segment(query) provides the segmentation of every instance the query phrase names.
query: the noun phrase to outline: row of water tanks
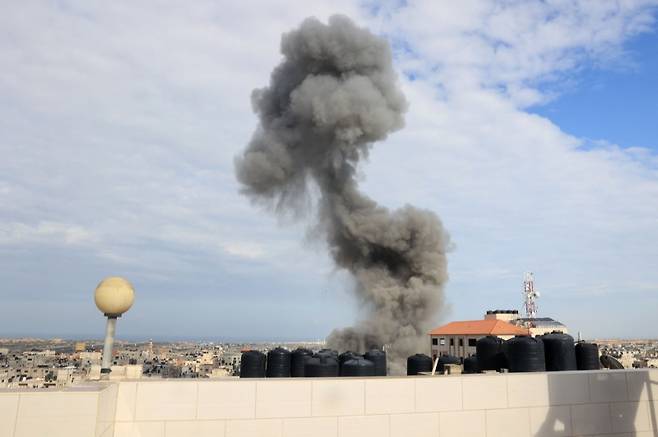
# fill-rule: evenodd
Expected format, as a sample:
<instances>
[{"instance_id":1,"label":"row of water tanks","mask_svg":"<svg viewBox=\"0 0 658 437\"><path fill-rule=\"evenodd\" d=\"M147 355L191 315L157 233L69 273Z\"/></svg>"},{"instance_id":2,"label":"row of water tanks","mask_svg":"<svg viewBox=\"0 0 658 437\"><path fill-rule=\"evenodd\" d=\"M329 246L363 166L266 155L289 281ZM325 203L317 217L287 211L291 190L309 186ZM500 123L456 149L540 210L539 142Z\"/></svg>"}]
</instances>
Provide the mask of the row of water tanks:
<instances>
[{"instance_id":1,"label":"row of water tanks","mask_svg":"<svg viewBox=\"0 0 658 437\"><path fill-rule=\"evenodd\" d=\"M598 344L582 342L575 343L573 337L563 333L555 332L536 337L524 336L517 336L506 341L494 336L483 337L477 341L475 358L478 371L507 369L511 372L559 371L578 370L593 370L600 369Z\"/></svg>"},{"instance_id":2,"label":"row of water tanks","mask_svg":"<svg viewBox=\"0 0 658 437\"><path fill-rule=\"evenodd\" d=\"M555 332L537 337L517 336L506 341L494 336L481 337L476 344L476 355L466 358L462 361L457 357L445 355L439 357L436 370L440 375L447 364L463 364L464 373L473 373L506 369L511 372L561 371L572 370L592 370L600 368L598 347L595 343L575 342L573 338L566 334ZM308 349L299 348L291 352L281 347L269 351L266 355L259 351L247 351L242 354L240 377L247 378L278 377L387 376L386 353L380 350L372 350L362 355L349 351L339 354L336 350L323 349L315 353ZM416 354L407 358L407 375L416 375L423 372L431 372L433 368L433 361L428 355Z\"/></svg>"},{"instance_id":3,"label":"row of water tanks","mask_svg":"<svg viewBox=\"0 0 658 437\"><path fill-rule=\"evenodd\" d=\"M464 373L475 373L485 371L499 371L506 369L511 372L557 371L576 370L594 370L600 368L598 346L593 343L578 342L574 344L574 339L566 334L555 332L538 337L522 336L517 336L506 341L494 336L487 336L479 339L476 344L476 355L465 358L462 363L459 358L446 355L439 357L437 368L438 373L442 373L445 364L463 364ZM407 365L407 375L416 375L421 372L431 372L433 365L432 359L428 355L418 354L408 358Z\"/></svg>"},{"instance_id":4,"label":"row of water tanks","mask_svg":"<svg viewBox=\"0 0 658 437\"><path fill-rule=\"evenodd\" d=\"M343 376L386 376L387 372L386 353L380 350L371 350L362 355L349 351L343 353L339 355L337 351L328 349L323 349L315 353L308 349L299 348L291 352L281 347L268 351L267 355L259 351L254 350L243 352L241 360L240 378L285 377L320 377Z\"/></svg>"}]
</instances>

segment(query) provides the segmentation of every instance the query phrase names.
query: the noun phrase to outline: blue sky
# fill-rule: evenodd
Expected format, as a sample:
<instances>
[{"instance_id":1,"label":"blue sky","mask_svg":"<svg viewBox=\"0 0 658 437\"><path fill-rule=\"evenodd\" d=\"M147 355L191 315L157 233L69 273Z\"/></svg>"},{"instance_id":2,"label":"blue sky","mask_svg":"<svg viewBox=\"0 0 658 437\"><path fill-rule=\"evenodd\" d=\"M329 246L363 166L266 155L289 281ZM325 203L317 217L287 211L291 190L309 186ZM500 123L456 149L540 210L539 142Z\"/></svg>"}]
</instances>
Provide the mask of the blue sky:
<instances>
[{"instance_id":1,"label":"blue sky","mask_svg":"<svg viewBox=\"0 0 658 437\"><path fill-rule=\"evenodd\" d=\"M480 318L487 309L520 308L524 271L535 271L540 316L554 317L587 337L658 337L654 320L658 305L658 148L655 118L658 76L656 1L390 2L376 9L348 0L291 3L277 0L259 5L208 0L186 5L167 1L155 9L145 4L115 2L96 5L81 1L20 3L0 15L0 224L0 337L20 335L102 336L103 318L93 304L93 289L104 276L121 275L135 283L137 303L119 324L118 335L125 338L323 339L333 328L352 325L363 314L352 294L350 276L332 266L322 243L308 236L314 217L279 219L239 194L232 161L246 144L257 123L248 100L252 89L266 85L272 68L279 62L279 36L312 14L325 21L332 13L343 13L392 42L401 86L409 102L405 128L373 147L368 161L359 169L361 186L367 194L389 208L412 204L438 213L452 237L445 308L435 322Z\"/></svg>"},{"instance_id":2,"label":"blue sky","mask_svg":"<svg viewBox=\"0 0 658 437\"><path fill-rule=\"evenodd\" d=\"M570 76L570 85L554 100L546 104L533 108L533 112L548 118L566 132L579 137L604 140L627 147L640 147L657 150L658 126L655 119L658 111L658 33L654 30L635 37L624 45L625 54L622 59L611 65L599 65L593 64Z\"/></svg>"}]
</instances>

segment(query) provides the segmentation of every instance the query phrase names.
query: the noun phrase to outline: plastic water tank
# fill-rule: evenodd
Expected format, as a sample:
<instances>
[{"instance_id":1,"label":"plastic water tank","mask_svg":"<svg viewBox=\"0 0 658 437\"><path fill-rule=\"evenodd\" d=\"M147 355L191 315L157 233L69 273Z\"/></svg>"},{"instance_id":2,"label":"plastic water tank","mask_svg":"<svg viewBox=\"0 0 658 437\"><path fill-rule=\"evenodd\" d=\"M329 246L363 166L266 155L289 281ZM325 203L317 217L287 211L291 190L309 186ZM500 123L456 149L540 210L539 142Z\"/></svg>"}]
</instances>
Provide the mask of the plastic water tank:
<instances>
[{"instance_id":1,"label":"plastic water tank","mask_svg":"<svg viewBox=\"0 0 658 437\"><path fill-rule=\"evenodd\" d=\"M360 356L358 353L351 351L346 351L338 355L339 368L339 372L342 367L342 366L345 362Z\"/></svg>"},{"instance_id":2,"label":"plastic water tank","mask_svg":"<svg viewBox=\"0 0 658 437\"><path fill-rule=\"evenodd\" d=\"M540 337L544 345L545 363L546 371L556 371L577 370L577 365L574 340L570 335L562 333L553 332Z\"/></svg>"},{"instance_id":3,"label":"plastic water tank","mask_svg":"<svg viewBox=\"0 0 658 437\"><path fill-rule=\"evenodd\" d=\"M387 376L387 365L386 352L376 349L372 349L364 354L364 358L374 363L375 369L375 376Z\"/></svg>"},{"instance_id":4,"label":"plastic water tank","mask_svg":"<svg viewBox=\"0 0 658 437\"><path fill-rule=\"evenodd\" d=\"M411 356L407 360L407 375L416 375L420 372L432 372L433 360L428 356L423 354L416 354Z\"/></svg>"},{"instance_id":5,"label":"plastic water tank","mask_svg":"<svg viewBox=\"0 0 658 437\"><path fill-rule=\"evenodd\" d=\"M478 366L477 357L474 355L467 357L464 360L463 365L464 373L468 374L477 373L478 373Z\"/></svg>"},{"instance_id":6,"label":"plastic water tank","mask_svg":"<svg viewBox=\"0 0 658 437\"><path fill-rule=\"evenodd\" d=\"M355 357L351 359L346 361L345 361L341 367L340 372L340 376L352 377L356 377L375 376L375 365L372 361L365 359L362 357Z\"/></svg>"},{"instance_id":7,"label":"plastic water tank","mask_svg":"<svg viewBox=\"0 0 658 437\"><path fill-rule=\"evenodd\" d=\"M339 367L337 359L330 355L323 355L317 354L312 357L306 359L304 372L306 377L333 377L339 375Z\"/></svg>"},{"instance_id":8,"label":"plastic water tank","mask_svg":"<svg viewBox=\"0 0 658 437\"><path fill-rule=\"evenodd\" d=\"M594 343L578 342L575 346L575 351L578 370L600 370L599 353L598 345Z\"/></svg>"},{"instance_id":9,"label":"plastic water tank","mask_svg":"<svg viewBox=\"0 0 658 437\"><path fill-rule=\"evenodd\" d=\"M615 358L609 355L601 355L600 360L601 364L604 368L611 369L624 369L623 365Z\"/></svg>"},{"instance_id":10,"label":"plastic water tank","mask_svg":"<svg viewBox=\"0 0 658 437\"><path fill-rule=\"evenodd\" d=\"M241 357L240 374L240 378L263 378L266 374L266 356L262 352L253 350L243 352Z\"/></svg>"},{"instance_id":11,"label":"plastic water tank","mask_svg":"<svg viewBox=\"0 0 658 437\"><path fill-rule=\"evenodd\" d=\"M450 364L461 364L461 362L460 358L455 356L449 355L441 355L439 358L437 366L437 372L442 374L445 370L445 365Z\"/></svg>"},{"instance_id":12,"label":"plastic water tank","mask_svg":"<svg viewBox=\"0 0 658 437\"><path fill-rule=\"evenodd\" d=\"M298 348L291 352L290 357L291 358L290 371L292 377L301 377L305 376L304 371L305 359L312 356L313 352L311 350L303 348Z\"/></svg>"},{"instance_id":13,"label":"plastic water tank","mask_svg":"<svg viewBox=\"0 0 658 437\"><path fill-rule=\"evenodd\" d=\"M528 336L516 336L505 342L505 350L510 372L534 372L545 371L545 366L544 345L541 339L535 338Z\"/></svg>"},{"instance_id":14,"label":"plastic water tank","mask_svg":"<svg viewBox=\"0 0 658 437\"><path fill-rule=\"evenodd\" d=\"M503 368L507 368L507 361L503 349L504 342L501 338L493 336L486 336L477 340L476 345L476 354L479 371L492 370L500 371Z\"/></svg>"},{"instance_id":15,"label":"plastic water tank","mask_svg":"<svg viewBox=\"0 0 658 437\"><path fill-rule=\"evenodd\" d=\"M336 350L328 349L321 349L314 355L323 356L327 356L332 357L337 360L339 356L337 351Z\"/></svg>"},{"instance_id":16,"label":"plastic water tank","mask_svg":"<svg viewBox=\"0 0 658 437\"><path fill-rule=\"evenodd\" d=\"M268 352L267 356L266 377L290 377L291 373L291 359L290 352L286 349L278 347Z\"/></svg>"}]
</instances>

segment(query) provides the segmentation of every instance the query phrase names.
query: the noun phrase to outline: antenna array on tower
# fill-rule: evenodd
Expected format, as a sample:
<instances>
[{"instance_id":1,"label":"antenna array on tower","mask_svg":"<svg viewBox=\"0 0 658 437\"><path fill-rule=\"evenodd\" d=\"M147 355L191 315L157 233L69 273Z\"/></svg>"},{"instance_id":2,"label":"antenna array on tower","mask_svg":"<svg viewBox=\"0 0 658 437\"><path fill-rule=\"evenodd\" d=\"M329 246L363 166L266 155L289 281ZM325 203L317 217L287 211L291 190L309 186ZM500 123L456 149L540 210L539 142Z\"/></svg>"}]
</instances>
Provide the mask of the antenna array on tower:
<instances>
[{"instance_id":1,"label":"antenna array on tower","mask_svg":"<svg viewBox=\"0 0 658 437\"><path fill-rule=\"evenodd\" d=\"M538 308L537 305L536 300L539 296L539 292L535 291L534 286L534 274L531 272L527 272L525 275L523 288L524 304L526 314L526 318L533 319L536 317Z\"/></svg>"}]
</instances>

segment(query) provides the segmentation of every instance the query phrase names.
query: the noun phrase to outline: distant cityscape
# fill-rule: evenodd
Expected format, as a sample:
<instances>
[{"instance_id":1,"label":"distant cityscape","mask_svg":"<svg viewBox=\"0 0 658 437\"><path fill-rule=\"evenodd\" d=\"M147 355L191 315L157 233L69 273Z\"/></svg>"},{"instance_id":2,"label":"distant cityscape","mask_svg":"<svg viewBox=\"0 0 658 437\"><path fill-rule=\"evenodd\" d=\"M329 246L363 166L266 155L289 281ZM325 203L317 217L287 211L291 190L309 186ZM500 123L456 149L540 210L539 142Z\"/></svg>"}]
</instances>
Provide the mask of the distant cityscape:
<instances>
[{"instance_id":1,"label":"distant cityscape","mask_svg":"<svg viewBox=\"0 0 658 437\"><path fill-rule=\"evenodd\" d=\"M170 378L216 378L238 376L242 351L253 349L264 351L280 346L292 349L299 347L319 349L324 346L324 342L225 343L181 341L177 342L136 342L116 341L113 353L111 379ZM0 339L0 388L61 388L101 379L102 340L79 340L26 338Z\"/></svg>"},{"instance_id":2,"label":"distant cityscape","mask_svg":"<svg viewBox=\"0 0 658 437\"><path fill-rule=\"evenodd\" d=\"M324 346L324 342L318 341L314 342L264 343L260 342L224 343L184 341L178 342L134 342L118 341L115 345L110 379L173 378L220 378L233 377L239 374L241 354L244 350L256 349L266 351L278 346L282 346L291 350L300 347L318 350ZM103 344L102 340L83 340L17 338L13 339L0 339L0 389L14 389L23 388L36 389L69 387L100 379L101 359ZM658 367L658 340L634 340L601 339L593 341L599 344L601 353L615 357L627 368Z\"/></svg>"}]
</instances>

